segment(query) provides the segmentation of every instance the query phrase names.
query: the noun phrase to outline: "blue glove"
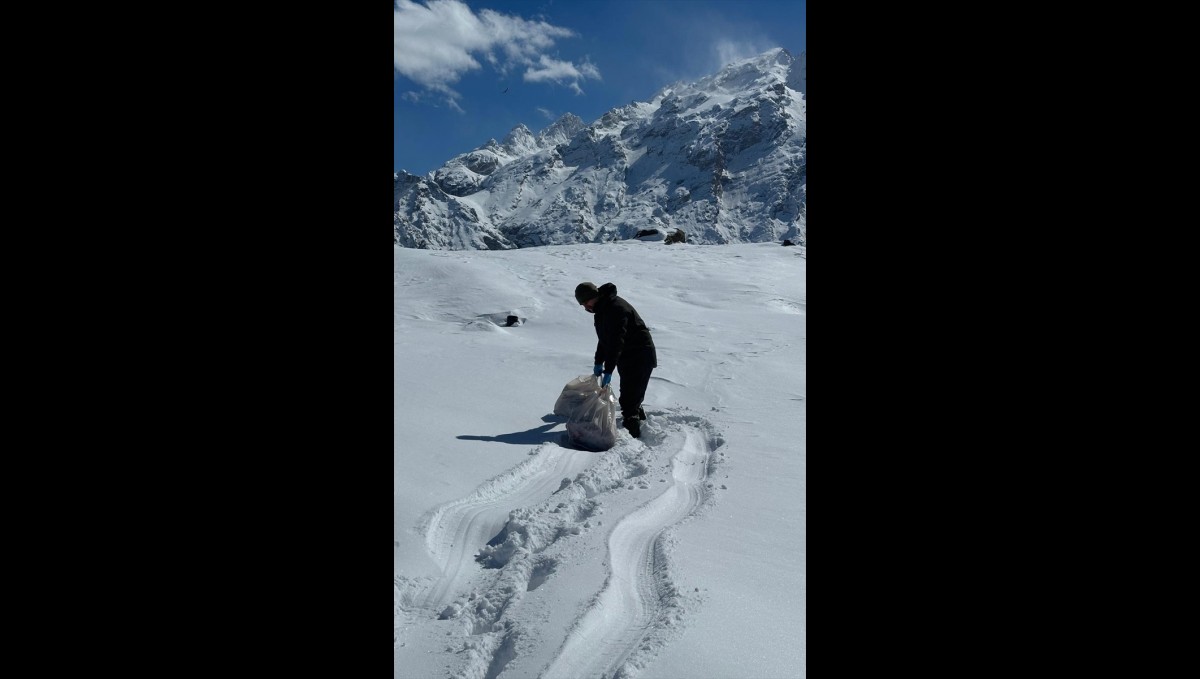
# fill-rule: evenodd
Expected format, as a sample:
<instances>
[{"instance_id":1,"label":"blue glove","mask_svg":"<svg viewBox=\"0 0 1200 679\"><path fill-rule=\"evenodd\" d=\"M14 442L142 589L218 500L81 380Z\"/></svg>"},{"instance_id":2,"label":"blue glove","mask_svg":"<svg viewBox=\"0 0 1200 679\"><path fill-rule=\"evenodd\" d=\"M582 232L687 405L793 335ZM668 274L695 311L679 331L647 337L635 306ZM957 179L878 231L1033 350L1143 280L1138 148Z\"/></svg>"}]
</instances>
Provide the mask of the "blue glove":
<instances>
[{"instance_id":1,"label":"blue glove","mask_svg":"<svg viewBox=\"0 0 1200 679\"><path fill-rule=\"evenodd\" d=\"M600 376L603 371L603 364L595 364L593 370L594 376Z\"/></svg>"},{"instance_id":2,"label":"blue glove","mask_svg":"<svg viewBox=\"0 0 1200 679\"><path fill-rule=\"evenodd\" d=\"M602 388L609 386L612 377L612 373L604 373L602 378L601 383Z\"/></svg>"}]
</instances>

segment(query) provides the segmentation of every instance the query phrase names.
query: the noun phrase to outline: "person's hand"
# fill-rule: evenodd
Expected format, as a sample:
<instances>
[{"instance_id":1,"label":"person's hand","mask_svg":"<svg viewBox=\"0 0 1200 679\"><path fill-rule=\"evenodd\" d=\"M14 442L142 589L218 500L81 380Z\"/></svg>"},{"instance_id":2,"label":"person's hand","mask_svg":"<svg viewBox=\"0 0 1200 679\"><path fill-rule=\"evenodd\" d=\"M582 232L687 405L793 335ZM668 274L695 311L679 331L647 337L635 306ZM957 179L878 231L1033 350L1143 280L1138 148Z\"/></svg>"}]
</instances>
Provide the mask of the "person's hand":
<instances>
[{"instance_id":1,"label":"person's hand","mask_svg":"<svg viewBox=\"0 0 1200 679\"><path fill-rule=\"evenodd\" d=\"M603 370L603 364L595 364L593 370L593 374L598 377L602 374Z\"/></svg>"},{"instance_id":2,"label":"person's hand","mask_svg":"<svg viewBox=\"0 0 1200 679\"><path fill-rule=\"evenodd\" d=\"M604 373L602 378L601 383L602 388L610 386L609 385L612 377L612 373Z\"/></svg>"}]
</instances>

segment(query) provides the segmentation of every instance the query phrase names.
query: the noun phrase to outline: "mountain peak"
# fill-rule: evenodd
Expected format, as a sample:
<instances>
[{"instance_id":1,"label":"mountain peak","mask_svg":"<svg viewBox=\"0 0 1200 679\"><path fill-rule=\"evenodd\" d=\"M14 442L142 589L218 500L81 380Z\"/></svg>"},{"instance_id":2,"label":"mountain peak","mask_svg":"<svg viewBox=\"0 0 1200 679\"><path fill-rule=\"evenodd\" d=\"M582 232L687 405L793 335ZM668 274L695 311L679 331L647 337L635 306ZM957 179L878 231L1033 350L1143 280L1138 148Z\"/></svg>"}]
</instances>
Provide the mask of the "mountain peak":
<instances>
[{"instance_id":1,"label":"mountain peak","mask_svg":"<svg viewBox=\"0 0 1200 679\"><path fill-rule=\"evenodd\" d=\"M506 136L503 142L503 146L510 152L515 155L525 155L537 149L537 142L532 132L523 124L517 124Z\"/></svg>"},{"instance_id":2,"label":"mountain peak","mask_svg":"<svg viewBox=\"0 0 1200 679\"><path fill-rule=\"evenodd\" d=\"M703 79L694 84L697 89L717 89L728 92L761 88L788 81L790 71L796 60L786 49L780 47L771 49L759 55L730 63L714 75Z\"/></svg>"},{"instance_id":3,"label":"mountain peak","mask_svg":"<svg viewBox=\"0 0 1200 679\"><path fill-rule=\"evenodd\" d=\"M649 101L613 108L589 125L573 113L566 113L536 134L518 123L499 144L492 140L478 150L457 156L426 181L411 181L399 172L396 181L394 243L408 247L459 248L509 248L631 239L643 232L685 230L688 243L763 242L795 237L806 229L806 100L802 93L804 54L797 57L781 47L738 61L702 79L668 86Z\"/></svg>"},{"instance_id":4,"label":"mountain peak","mask_svg":"<svg viewBox=\"0 0 1200 679\"><path fill-rule=\"evenodd\" d=\"M542 147L547 148L566 143L580 131L586 127L584 121L577 116L568 112L562 116L556 121L541 131L538 135L538 141Z\"/></svg>"}]
</instances>

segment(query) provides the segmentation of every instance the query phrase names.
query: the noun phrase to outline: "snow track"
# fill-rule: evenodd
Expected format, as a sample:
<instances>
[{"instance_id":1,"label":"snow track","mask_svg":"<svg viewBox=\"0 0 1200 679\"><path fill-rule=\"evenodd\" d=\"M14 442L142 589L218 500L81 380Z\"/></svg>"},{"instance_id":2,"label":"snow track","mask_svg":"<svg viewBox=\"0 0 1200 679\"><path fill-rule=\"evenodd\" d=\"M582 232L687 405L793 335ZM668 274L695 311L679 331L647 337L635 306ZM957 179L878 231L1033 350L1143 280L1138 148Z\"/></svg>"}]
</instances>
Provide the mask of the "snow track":
<instances>
[{"instance_id":1,"label":"snow track","mask_svg":"<svg viewBox=\"0 0 1200 679\"><path fill-rule=\"evenodd\" d=\"M724 443L705 419L672 412L652 412L639 441L623 434L615 447L602 453L573 450L549 442L531 450L529 460L486 482L468 496L432 509L418 523L430 555L442 568L441 578L397 582L395 626L426 615L441 621L441 648L430 649L430 638L406 645L403 631L394 631L397 678L438 651L451 677L477 679L607 677L633 677L680 630L690 604L671 581L669 529L695 514L710 497L705 481L716 463L712 452ZM557 577L569 568L589 568L594 568L597 591L556 588ZM550 604L567 617L556 626L548 624ZM524 600L542 587L529 605Z\"/></svg>"},{"instance_id":2,"label":"snow track","mask_svg":"<svg viewBox=\"0 0 1200 679\"><path fill-rule=\"evenodd\" d=\"M564 448L554 443L546 443L534 450L530 459L484 484L470 495L437 508L423 518L421 526L429 553L442 568L443 576L428 590L414 600L415 605L423 607L438 607L443 605L479 570L473 555L499 532L514 509L546 499L560 487L563 480L579 473L596 457L593 453Z\"/></svg>"},{"instance_id":3,"label":"snow track","mask_svg":"<svg viewBox=\"0 0 1200 679\"><path fill-rule=\"evenodd\" d=\"M663 531L692 514L702 502L710 447L700 431L690 428L684 431L679 449L672 459L672 481L668 488L656 498L620 521L608 539L611 572L603 590L571 631L558 655L542 675L542 679L571 679L577 677L619 677L632 675L651 650L661 646L658 623L670 621L671 617L659 615L673 605L674 589L670 584L659 539Z\"/></svg>"}]
</instances>

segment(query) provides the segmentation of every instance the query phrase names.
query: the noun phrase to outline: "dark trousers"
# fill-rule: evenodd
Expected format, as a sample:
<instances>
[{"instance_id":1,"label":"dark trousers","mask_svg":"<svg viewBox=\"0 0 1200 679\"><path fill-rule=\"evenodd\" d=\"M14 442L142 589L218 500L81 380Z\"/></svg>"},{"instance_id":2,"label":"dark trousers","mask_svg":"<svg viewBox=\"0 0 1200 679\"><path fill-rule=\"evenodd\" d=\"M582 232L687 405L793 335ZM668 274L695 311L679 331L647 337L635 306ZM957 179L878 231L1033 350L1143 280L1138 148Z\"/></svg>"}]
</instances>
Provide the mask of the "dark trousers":
<instances>
[{"instance_id":1,"label":"dark trousers","mask_svg":"<svg viewBox=\"0 0 1200 679\"><path fill-rule=\"evenodd\" d=\"M617 371L620 376L620 391L618 400L624 418L628 420L637 417L647 389L649 379L654 368L654 361L633 361L617 365Z\"/></svg>"}]
</instances>

